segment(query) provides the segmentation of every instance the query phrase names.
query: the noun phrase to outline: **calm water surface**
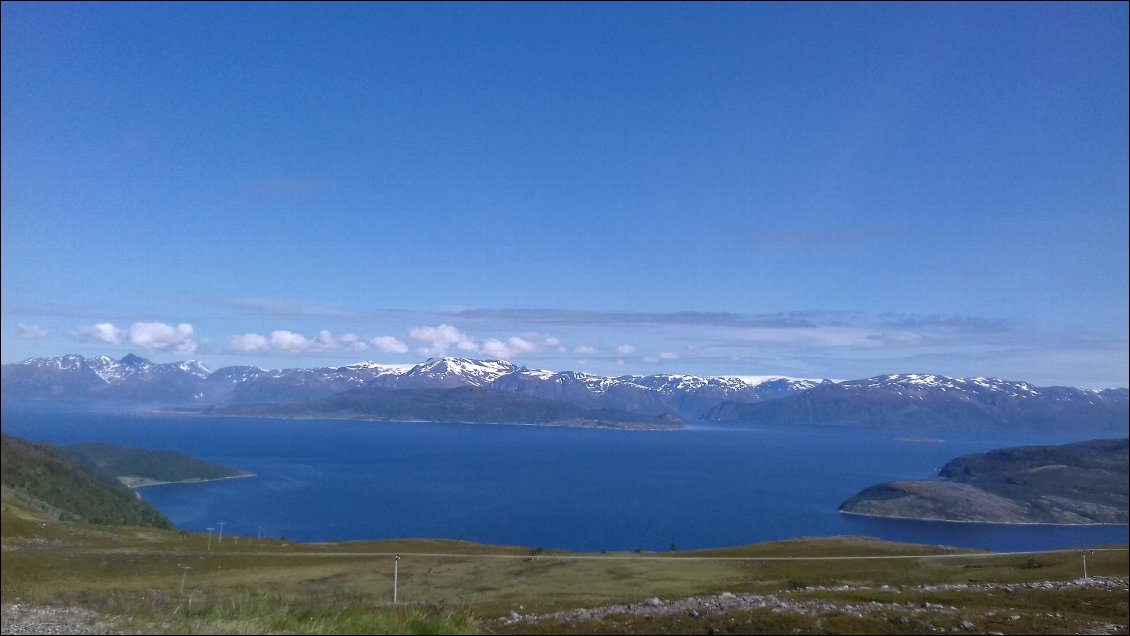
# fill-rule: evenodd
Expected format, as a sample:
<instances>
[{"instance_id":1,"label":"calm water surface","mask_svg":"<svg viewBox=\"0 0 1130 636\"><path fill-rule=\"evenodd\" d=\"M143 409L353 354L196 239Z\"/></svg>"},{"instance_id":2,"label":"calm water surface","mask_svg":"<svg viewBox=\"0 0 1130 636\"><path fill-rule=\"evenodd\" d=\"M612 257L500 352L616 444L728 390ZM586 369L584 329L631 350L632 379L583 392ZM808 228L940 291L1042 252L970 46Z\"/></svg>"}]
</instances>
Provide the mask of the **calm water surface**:
<instances>
[{"instance_id":1,"label":"calm water surface","mask_svg":"<svg viewBox=\"0 0 1130 636\"><path fill-rule=\"evenodd\" d=\"M155 449L166 449L255 472L257 478L143 488L140 493L179 527L199 532L225 521L224 534L258 535L305 541L425 537L591 551L715 547L805 536L864 535L893 540L1017 551L1127 542L1127 527L1008 526L871 519L839 514L836 507L862 488L884 480L932 478L939 466L959 455L1012 445L1081 441L1076 435L1050 433L1020 437L993 433L950 435L929 442L908 431L819 428L698 428L669 432L637 432L549 427L218 418L149 414L51 413L5 408L2 416L4 433L59 445L94 440Z\"/></svg>"}]
</instances>

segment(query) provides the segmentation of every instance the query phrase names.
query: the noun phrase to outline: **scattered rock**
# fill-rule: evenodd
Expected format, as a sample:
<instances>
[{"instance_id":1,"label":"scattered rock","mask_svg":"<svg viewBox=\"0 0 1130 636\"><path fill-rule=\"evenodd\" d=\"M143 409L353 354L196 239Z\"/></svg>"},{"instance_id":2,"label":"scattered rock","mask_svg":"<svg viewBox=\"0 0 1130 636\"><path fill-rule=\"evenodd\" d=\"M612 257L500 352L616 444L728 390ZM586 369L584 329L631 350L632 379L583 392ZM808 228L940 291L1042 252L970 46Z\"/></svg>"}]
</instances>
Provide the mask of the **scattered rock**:
<instances>
[{"instance_id":1,"label":"scattered rock","mask_svg":"<svg viewBox=\"0 0 1130 636\"><path fill-rule=\"evenodd\" d=\"M4 605L1 613L0 634L61 635L88 634L94 635L117 634L127 633L115 629L106 618L85 609L70 607L39 606L16 603Z\"/></svg>"}]
</instances>

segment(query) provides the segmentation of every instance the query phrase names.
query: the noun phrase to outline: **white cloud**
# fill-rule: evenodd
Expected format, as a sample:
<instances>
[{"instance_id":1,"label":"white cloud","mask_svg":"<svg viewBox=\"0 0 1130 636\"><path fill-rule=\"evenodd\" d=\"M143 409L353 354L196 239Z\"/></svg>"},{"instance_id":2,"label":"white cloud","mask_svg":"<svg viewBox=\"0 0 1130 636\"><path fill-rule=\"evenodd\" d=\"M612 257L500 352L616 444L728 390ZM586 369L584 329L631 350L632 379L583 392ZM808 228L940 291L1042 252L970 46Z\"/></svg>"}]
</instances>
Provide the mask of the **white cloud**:
<instances>
[{"instance_id":1,"label":"white cloud","mask_svg":"<svg viewBox=\"0 0 1130 636\"><path fill-rule=\"evenodd\" d=\"M408 346L400 340L391 336L380 336L369 339L369 343L387 353L406 353L408 350Z\"/></svg>"},{"instance_id":2,"label":"white cloud","mask_svg":"<svg viewBox=\"0 0 1130 636\"><path fill-rule=\"evenodd\" d=\"M337 348L338 344L337 340L333 336L331 332L327 330L320 330L315 340L315 345L319 350L332 349Z\"/></svg>"},{"instance_id":3,"label":"white cloud","mask_svg":"<svg viewBox=\"0 0 1130 636\"><path fill-rule=\"evenodd\" d=\"M127 329L118 328L111 323L100 323L79 327L74 334L81 340L92 340L117 345L126 342L135 347L152 350L171 351L181 354L192 354L197 348L197 343L193 340L194 328L190 323L180 323L175 326L160 322L136 322Z\"/></svg>"},{"instance_id":4,"label":"white cloud","mask_svg":"<svg viewBox=\"0 0 1130 636\"><path fill-rule=\"evenodd\" d=\"M512 337L507 340L508 346L514 351L518 353L527 353L537 351L537 345L529 341L519 337Z\"/></svg>"},{"instance_id":5,"label":"white cloud","mask_svg":"<svg viewBox=\"0 0 1130 636\"><path fill-rule=\"evenodd\" d=\"M34 340L46 338L49 334L48 330L36 324L28 325L19 322L18 326L20 333L20 337L24 339Z\"/></svg>"},{"instance_id":6,"label":"white cloud","mask_svg":"<svg viewBox=\"0 0 1130 636\"><path fill-rule=\"evenodd\" d=\"M159 322L139 322L132 324L128 331L129 340L132 345L146 349L169 350L182 354L190 354L196 350L197 345L192 338L194 331L192 324L182 323L174 326Z\"/></svg>"},{"instance_id":7,"label":"white cloud","mask_svg":"<svg viewBox=\"0 0 1130 636\"><path fill-rule=\"evenodd\" d=\"M678 359L678 355L672 352L661 352L658 357L661 360L673 360Z\"/></svg>"},{"instance_id":8,"label":"white cloud","mask_svg":"<svg viewBox=\"0 0 1130 636\"><path fill-rule=\"evenodd\" d=\"M637 350L637 348L631 345L627 344L622 344L616 348L617 353L624 355L629 355L634 354Z\"/></svg>"},{"instance_id":9,"label":"white cloud","mask_svg":"<svg viewBox=\"0 0 1130 636\"><path fill-rule=\"evenodd\" d=\"M596 351L594 347L588 345L584 345L576 348L573 352L584 355L593 355Z\"/></svg>"},{"instance_id":10,"label":"white cloud","mask_svg":"<svg viewBox=\"0 0 1130 636\"><path fill-rule=\"evenodd\" d=\"M251 353L265 353L270 351L270 341L265 337L255 333L249 333L229 338L225 349L230 352Z\"/></svg>"},{"instance_id":11,"label":"white cloud","mask_svg":"<svg viewBox=\"0 0 1130 636\"><path fill-rule=\"evenodd\" d=\"M490 357L500 359L508 359L511 355L511 351L504 342L496 339L489 339L482 345L482 351Z\"/></svg>"},{"instance_id":12,"label":"white cloud","mask_svg":"<svg viewBox=\"0 0 1130 636\"><path fill-rule=\"evenodd\" d=\"M506 342L492 338L484 342L481 348L483 353L493 358L503 359L507 360L522 354L534 352L538 350L538 346L534 343L518 336L507 338Z\"/></svg>"},{"instance_id":13,"label":"white cloud","mask_svg":"<svg viewBox=\"0 0 1130 636\"><path fill-rule=\"evenodd\" d=\"M310 349L313 341L302 335L288 330L276 330L271 332L270 341L270 348L275 351L280 351L294 353L304 352Z\"/></svg>"},{"instance_id":14,"label":"white cloud","mask_svg":"<svg viewBox=\"0 0 1130 636\"><path fill-rule=\"evenodd\" d=\"M547 346L554 347L560 346L562 344L558 338L550 336L544 339L543 344Z\"/></svg>"},{"instance_id":15,"label":"white cloud","mask_svg":"<svg viewBox=\"0 0 1130 636\"><path fill-rule=\"evenodd\" d=\"M224 349L230 352L251 353L293 353L320 352L339 347L339 342L349 344L351 349L355 351L363 350L368 345L358 348L357 343L364 345L362 341L348 337L336 338L327 330L321 330L313 338L288 330L273 330L269 337L254 333L230 337Z\"/></svg>"},{"instance_id":16,"label":"white cloud","mask_svg":"<svg viewBox=\"0 0 1130 636\"><path fill-rule=\"evenodd\" d=\"M409 338L429 344L429 347L423 347L416 349L421 355L432 356L444 355L449 347L454 346L463 351L473 352L479 350L473 339L467 336L451 325L442 324L435 326L418 326L409 330Z\"/></svg>"},{"instance_id":17,"label":"white cloud","mask_svg":"<svg viewBox=\"0 0 1130 636\"><path fill-rule=\"evenodd\" d=\"M79 327L76 331L76 335L82 340L95 340L111 344L121 344L123 337L123 331L119 329L110 323L97 323L97 324Z\"/></svg>"}]
</instances>

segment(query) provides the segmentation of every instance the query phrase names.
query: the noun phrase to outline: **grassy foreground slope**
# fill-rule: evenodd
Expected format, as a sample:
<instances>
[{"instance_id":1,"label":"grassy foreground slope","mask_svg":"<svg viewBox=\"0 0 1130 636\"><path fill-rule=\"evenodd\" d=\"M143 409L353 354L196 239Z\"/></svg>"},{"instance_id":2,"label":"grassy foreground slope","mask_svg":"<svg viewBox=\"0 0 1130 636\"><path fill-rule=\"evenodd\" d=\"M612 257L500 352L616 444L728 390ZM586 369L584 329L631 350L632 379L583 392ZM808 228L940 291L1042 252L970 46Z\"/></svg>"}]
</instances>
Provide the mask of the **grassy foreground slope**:
<instances>
[{"instance_id":1,"label":"grassy foreground slope","mask_svg":"<svg viewBox=\"0 0 1130 636\"><path fill-rule=\"evenodd\" d=\"M141 500L125 486L73 461L62 452L51 447L0 434L0 481L5 502L10 500L29 510L37 511L50 518L109 525L142 525L169 529L173 526L163 515Z\"/></svg>"},{"instance_id":2,"label":"grassy foreground slope","mask_svg":"<svg viewBox=\"0 0 1130 636\"><path fill-rule=\"evenodd\" d=\"M1090 577L1116 577L1111 584L1096 587L1044 582L1075 580L1083 575L1079 550L1018 554L1000 554L854 538L801 539L716 550L656 553L577 554L449 541L415 540L304 544L226 535L221 543L204 535L137 527L101 527L38 518L10 503L0 513L4 557L0 587L2 603L76 605L119 620L117 628L142 632L189 633L708 633L915 633L960 631L964 621L981 630L1009 633L1125 633L1127 623L1126 546L1092 552L1087 562ZM647 599L724 598L726 594L771 597L772 607L722 611L706 600L695 613L643 614ZM625 608L598 615L583 611L564 617L553 613L618 605ZM391 605L395 553L401 555L398 567L398 606Z\"/></svg>"},{"instance_id":3,"label":"grassy foreground slope","mask_svg":"<svg viewBox=\"0 0 1130 636\"><path fill-rule=\"evenodd\" d=\"M105 619L111 630L138 633L252 634L626 633L926 633L986 630L1012 634L1127 632L1127 546L1093 550L1087 557L1089 579L1081 584L1082 555L1076 550L1020 554L998 554L852 537L801 539L713 550L658 553L581 554L440 540L409 540L305 544L227 534L223 538L139 525L95 525L79 522L77 492L97 499L108 488L143 506L128 490L76 465L53 449L4 437L4 488L0 511L0 600L3 604L4 633L47 633L26 621L47 605L81 608ZM392 605L394 579L399 603Z\"/></svg>"}]
</instances>

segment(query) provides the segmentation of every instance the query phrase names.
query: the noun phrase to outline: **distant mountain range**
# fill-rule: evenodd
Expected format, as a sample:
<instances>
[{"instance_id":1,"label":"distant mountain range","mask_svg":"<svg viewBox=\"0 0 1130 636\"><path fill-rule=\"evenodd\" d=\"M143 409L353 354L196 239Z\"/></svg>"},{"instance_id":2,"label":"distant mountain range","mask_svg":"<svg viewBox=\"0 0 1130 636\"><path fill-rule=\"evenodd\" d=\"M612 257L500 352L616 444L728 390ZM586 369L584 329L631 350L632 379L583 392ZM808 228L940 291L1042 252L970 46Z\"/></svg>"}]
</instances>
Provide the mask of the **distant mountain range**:
<instances>
[{"instance_id":1,"label":"distant mountain range","mask_svg":"<svg viewBox=\"0 0 1130 636\"><path fill-rule=\"evenodd\" d=\"M498 360L483 361L449 357L429 359L408 369L364 363L338 367L268 370L244 365L211 370L196 361L158 364L131 354L119 359L70 355L3 365L0 392L4 401L187 409L210 414L297 417L335 417L445 421L603 425L623 427L669 427L700 420L729 425L905 426L923 429L973 429L992 428L1045 429L1068 428L1089 434L1126 431L1129 409L1127 388L1099 391L1062 387L1037 388L1025 383L982 378L958 379L932 375L892 375L842 382L777 378L752 383L735 377L661 375L605 377L580 372L535 370Z\"/></svg>"},{"instance_id":2,"label":"distant mountain range","mask_svg":"<svg viewBox=\"0 0 1130 636\"><path fill-rule=\"evenodd\" d=\"M844 426L909 426L923 430L996 428L1022 430L1072 430L1123 434L1126 430L1130 413L1127 388L1097 391L1066 387L1035 387L1026 383L983 378L959 379L933 375L909 374L884 376L834 383L823 383L808 390L774 400L756 403L724 402L706 412L702 419L748 425L797 424Z\"/></svg>"}]
</instances>

